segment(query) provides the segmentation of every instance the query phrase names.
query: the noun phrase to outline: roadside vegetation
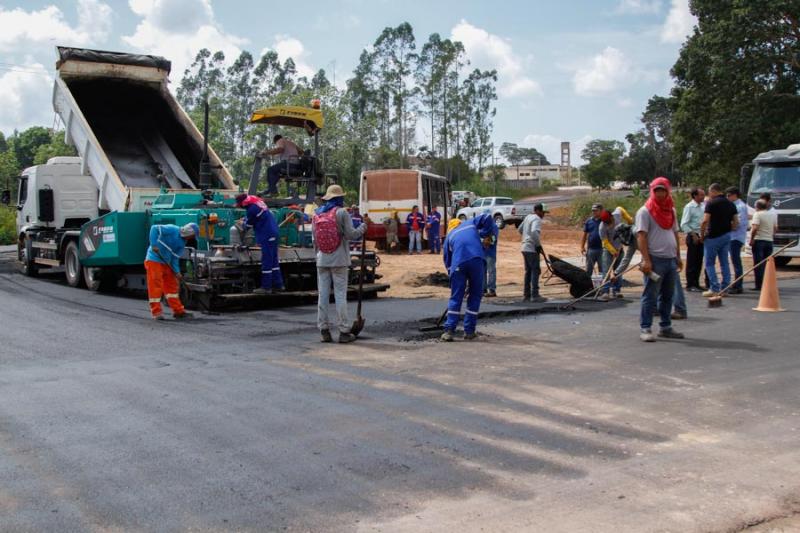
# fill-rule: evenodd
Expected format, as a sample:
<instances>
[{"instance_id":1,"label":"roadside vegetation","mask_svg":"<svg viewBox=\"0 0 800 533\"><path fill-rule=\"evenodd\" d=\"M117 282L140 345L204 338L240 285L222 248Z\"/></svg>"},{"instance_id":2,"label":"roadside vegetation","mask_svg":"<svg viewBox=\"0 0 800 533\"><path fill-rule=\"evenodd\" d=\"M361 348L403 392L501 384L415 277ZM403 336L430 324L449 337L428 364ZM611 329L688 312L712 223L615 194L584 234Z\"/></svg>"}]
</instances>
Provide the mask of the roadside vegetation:
<instances>
[{"instance_id":1,"label":"roadside vegetation","mask_svg":"<svg viewBox=\"0 0 800 533\"><path fill-rule=\"evenodd\" d=\"M16 235L15 224L15 220L16 210L5 206L0 206L0 245L12 244L16 242L15 233Z\"/></svg>"},{"instance_id":2,"label":"roadside vegetation","mask_svg":"<svg viewBox=\"0 0 800 533\"><path fill-rule=\"evenodd\" d=\"M613 196L609 193L594 193L587 195L577 197L571 201L569 210L570 212L570 223L578 225L582 225L585 220L591 216L591 206L596 203L602 204L606 210L612 211L617 207L623 207L631 216L635 216L636 212L646 201L649 194L647 190L640 190L636 189L633 195L624 197ZM672 195L679 220L684 207L689 200L689 196L688 192L682 191L673 191Z\"/></svg>"}]
</instances>

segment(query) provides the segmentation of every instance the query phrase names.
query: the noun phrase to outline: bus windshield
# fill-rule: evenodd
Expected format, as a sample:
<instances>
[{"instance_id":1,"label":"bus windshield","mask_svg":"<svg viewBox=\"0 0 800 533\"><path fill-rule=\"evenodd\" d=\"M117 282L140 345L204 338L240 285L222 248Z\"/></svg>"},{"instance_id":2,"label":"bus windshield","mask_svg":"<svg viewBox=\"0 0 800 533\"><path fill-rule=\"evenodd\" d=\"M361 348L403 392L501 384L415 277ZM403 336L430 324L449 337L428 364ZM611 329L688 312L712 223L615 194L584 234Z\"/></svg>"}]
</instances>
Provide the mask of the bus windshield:
<instances>
[{"instance_id":1,"label":"bus windshield","mask_svg":"<svg viewBox=\"0 0 800 533\"><path fill-rule=\"evenodd\" d=\"M796 163L781 163L779 164L760 164L755 167L751 182L750 193L758 194L763 192L786 193L800 193L800 164Z\"/></svg>"}]
</instances>

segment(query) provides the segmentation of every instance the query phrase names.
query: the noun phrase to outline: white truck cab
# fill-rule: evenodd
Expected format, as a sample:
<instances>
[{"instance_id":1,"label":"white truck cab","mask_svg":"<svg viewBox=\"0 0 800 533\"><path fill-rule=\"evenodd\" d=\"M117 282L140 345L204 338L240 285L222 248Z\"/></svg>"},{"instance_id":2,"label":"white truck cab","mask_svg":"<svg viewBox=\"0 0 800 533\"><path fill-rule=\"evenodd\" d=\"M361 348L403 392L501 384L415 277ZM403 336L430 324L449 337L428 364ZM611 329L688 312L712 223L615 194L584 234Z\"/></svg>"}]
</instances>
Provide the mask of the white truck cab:
<instances>
[{"instance_id":1,"label":"white truck cab","mask_svg":"<svg viewBox=\"0 0 800 533\"><path fill-rule=\"evenodd\" d=\"M98 216L98 189L92 176L82 174L81 158L77 157L53 157L44 165L38 165L25 169L19 179L16 226L18 239L18 257L26 274L35 275L39 266L58 267L65 263L64 251L69 240L77 240L82 225Z\"/></svg>"},{"instance_id":2,"label":"white truck cab","mask_svg":"<svg viewBox=\"0 0 800 533\"><path fill-rule=\"evenodd\" d=\"M47 164L30 167L24 170L19 178L17 226L20 234L30 228L74 228L79 229L82 224L98 216L97 187L91 176L81 174L81 159L77 157L55 157L48 160Z\"/></svg>"}]
</instances>

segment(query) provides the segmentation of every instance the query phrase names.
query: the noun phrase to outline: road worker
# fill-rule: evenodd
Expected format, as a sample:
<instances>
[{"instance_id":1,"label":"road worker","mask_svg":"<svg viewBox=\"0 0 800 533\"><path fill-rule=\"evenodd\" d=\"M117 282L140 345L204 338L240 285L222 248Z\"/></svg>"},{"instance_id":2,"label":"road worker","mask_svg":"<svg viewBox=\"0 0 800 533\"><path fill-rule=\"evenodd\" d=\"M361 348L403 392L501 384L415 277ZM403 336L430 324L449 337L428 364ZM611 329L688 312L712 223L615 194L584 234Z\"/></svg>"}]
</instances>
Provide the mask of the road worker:
<instances>
[{"instance_id":1,"label":"road worker","mask_svg":"<svg viewBox=\"0 0 800 533\"><path fill-rule=\"evenodd\" d=\"M256 243L261 247L261 274L260 287L254 290L253 293L262 295L269 294L277 290L282 290L284 286L278 258L279 228L275 219L265 202L259 197L251 195L241 194L236 197L237 205L246 209L246 215L243 220L244 228L253 227Z\"/></svg>"},{"instance_id":2,"label":"road worker","mask_svg":"<svg viewBox=\"0 0 800 533\"><path fill-rule=\"evenodd\" d=\"M482 214L472 220L465 221L450 231L444 241L443 252L444 263L450 277L451 295L448 305L447 318L444 326L445 330L441 337L441 341L452 341L455 330L460 320L461 306L466 292L467 294L467 306L464 320L465 340L476 339L476 324L483 292L486 250L483 241L496 233L497 227L489 214Z\"/></svg>"},{"instance_id":3,"label":"road worker","mask_svg":"<svg viewBox=\"0 0 800 533\"><path fill-rule=\"evenodd\" d=\"M440 229L442 214L437 210L437 206L433 205L431 211L427 218L426 228L427 226L428 243L431 254L439 254L441 251L441 244Z\"/></svg>"},{"instance_id":4,"label":"road worker","mask_svg":"<svg viewBox=\"0 0 800 533\"><path fill-rule=\"evenodd\" d=\"M172 311L175 319L186 319L194 317L191 313L186 311L179 298L179 281L182 277L180 269L180 259L184 251L186 241L196 237L199 232L198 224L190 223L181 227L169 224L152 226L149 233L149 244L144 265L146 270L148 295L151 313L154 320L164 320L162 312L161 300L163 296Z\"/></svg>"}]
</instances>

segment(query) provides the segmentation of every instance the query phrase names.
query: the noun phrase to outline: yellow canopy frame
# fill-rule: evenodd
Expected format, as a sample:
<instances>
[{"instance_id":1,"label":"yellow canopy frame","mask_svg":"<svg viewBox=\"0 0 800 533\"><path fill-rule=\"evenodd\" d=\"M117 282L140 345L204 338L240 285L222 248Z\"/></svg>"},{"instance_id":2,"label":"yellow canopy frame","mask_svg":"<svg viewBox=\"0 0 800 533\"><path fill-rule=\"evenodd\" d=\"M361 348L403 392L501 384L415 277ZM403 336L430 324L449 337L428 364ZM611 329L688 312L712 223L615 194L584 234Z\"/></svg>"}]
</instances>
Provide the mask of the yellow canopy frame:
<instances>
[{"instance_id":1,"label":"yellow canopy frame","mask_svg":"<svg viewBox=\"0 0 800 533\"><path fill-rule=\"evenodd\" d=\"M294 127L305 127L307 123L316 129L322 129L324 125L324 118L321 109L308 108L299 106L272 106L255 111L250 118L250 123L267 124L271 124Z\"/></svg>"}]
</instances>

